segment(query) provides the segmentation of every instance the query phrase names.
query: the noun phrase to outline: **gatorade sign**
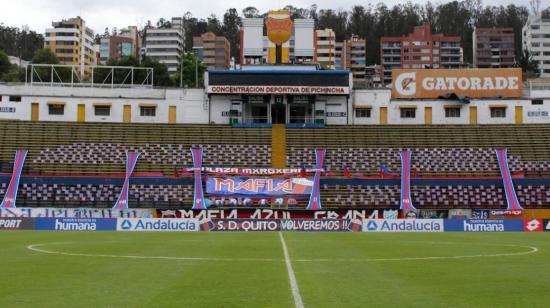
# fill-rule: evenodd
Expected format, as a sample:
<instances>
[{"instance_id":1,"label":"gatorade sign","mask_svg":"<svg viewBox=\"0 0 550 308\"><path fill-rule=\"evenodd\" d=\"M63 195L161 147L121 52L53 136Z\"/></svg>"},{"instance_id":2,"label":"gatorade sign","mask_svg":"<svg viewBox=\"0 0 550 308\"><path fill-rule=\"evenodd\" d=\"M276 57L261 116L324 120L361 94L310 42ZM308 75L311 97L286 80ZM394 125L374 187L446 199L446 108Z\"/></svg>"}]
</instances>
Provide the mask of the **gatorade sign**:
<instances>
[{"instance_id":1,"label":"gatorade sign","mask_svg":"<svg viewBox=\"0 0 550 308\"><path fill-rule=\"evenodd\" d=\"M473 98L481 98L500 97L513 98L522 96L522 73L520 68L508 68L504 69L394 69L392 72L392 98L437 98L442 95L453 93L460 96L465 96Z\"/></svg>"}]
</instances>

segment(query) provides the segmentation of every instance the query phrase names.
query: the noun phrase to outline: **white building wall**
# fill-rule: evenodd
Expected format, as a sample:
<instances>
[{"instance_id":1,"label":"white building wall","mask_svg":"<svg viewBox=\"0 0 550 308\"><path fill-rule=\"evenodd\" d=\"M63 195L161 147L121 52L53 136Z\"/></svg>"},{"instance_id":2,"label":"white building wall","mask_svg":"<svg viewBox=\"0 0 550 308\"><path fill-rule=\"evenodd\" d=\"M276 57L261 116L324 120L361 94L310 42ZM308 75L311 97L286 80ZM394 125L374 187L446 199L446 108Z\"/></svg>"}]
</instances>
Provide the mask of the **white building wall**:
<instances>
[{"instance_id":1,"label":"white building wall","mask_svg":"<svg viewBox=\"0 0 550 308\"><path fill-rule=\"evenodd\" d=\"M295 19L294 22L294 57L309 57L313 58L315 53L314 40L314 19Z\"/></svg>"},{"instance_id":2,"label":"white building wall","mask_svg":"<svg viewBox=\"0 0 550 308\"><path fill-rule=\"evenodd\" d=\"M230 110L232 100L240 100L240 95L211 95L209 100L203 89L103 89L47 87L42 86L0 85L0 120L31 120L31 104L39 103L39 121L77 121L78 104L84 104L86 113L85 120L89 122L123 122L123 105L132 105L132 123L168 123L170 106L176 106L176 122L194 124L229 124L229 117L226 112ZM470 107L477 107L477 124L514 124L516 120L516 107L521 106L523 123L550 123L550 96L544 91L531 91L531 97L543 104L533 104L532 98L471 100L470 104L462 104L456 101L438 100L391 100L389 89L353 90L347 101L346 96L317 96L316 101L316 109L325 111L327 125L380 125L380 108L387 107L387 124L425 124L425 107L432 107L432 124L461 124L465 125L470 123ZM111 116L95 116L94 104L111 104ZM64 115L49 115L48 103L61 103L65 105ZM140 105L155 105L157 108L155 117L140 116ZM490 118L490 107L506 107L506 116L502 118ZM447 106L459 107L461 111L459 118L445 118L445 110ZM400 110L404 107L416 107L416 118L401 118ZM371 115L367 118L357 118L354 110L358 108L371 108ZM21 96L21 102L10 101L10 96Z\"/></svg>"},{"instance_id":3,"label":"white building wall","mask_svg":"<svg viewBox=\"0 0 550 308\"><path fill-rule=\"evenodd\" d=\"M243 40L243 57L252 56L263 56L263 28L264 22L262 18L245 18L242 20Z\"/></svg>"}]
</instances>

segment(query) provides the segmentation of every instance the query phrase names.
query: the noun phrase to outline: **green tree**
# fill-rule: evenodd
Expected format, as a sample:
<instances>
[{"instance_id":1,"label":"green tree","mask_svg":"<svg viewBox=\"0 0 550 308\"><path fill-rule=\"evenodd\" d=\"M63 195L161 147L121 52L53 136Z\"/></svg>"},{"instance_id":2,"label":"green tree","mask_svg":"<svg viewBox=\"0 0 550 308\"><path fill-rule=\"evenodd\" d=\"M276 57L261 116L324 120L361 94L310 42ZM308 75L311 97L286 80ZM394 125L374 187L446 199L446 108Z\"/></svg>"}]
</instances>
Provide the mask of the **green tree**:
<instances>
[{"instance_id":1,"label":"green tree","mask_svg":"<svg viewBox=\"0 0 550 308\"><path fill-rule=\"evenodd\" d=\"M170 76L168 72L168 68L165 63L161 63L157 60L149 57L145 57L141 64L141 67L153 68L154 86L165 87L169 87L174 86L174 83ZM145 71L139 74L145 74Z\"/></svg>"},{"instance_id":2,"label":"green tree","mask_svg":"<svg viewBox=\"0 0 550 308\"><path fill-rule=\"evenodd\" d=\"M539 73L538 65L537 61L535 61L530 53L527 49L524 49L523 52L518 59L517 64L520 68L521 67L525 77L537 77Z\"/></svg>"},{"instance_id":3,"label":"green tree","mask_svg":"<svg viewBox=\"0 0 550 308\"><path fill-rule=\"evenodd\" d=\"M32 64L60 64L56 56L50 49L46 48L42 48L37 50L32 58ZM50 82L52 79L52 72L51 68L47 67L35 67L31 75L32 80L36 82ZM53 73L53 82L71 82L71 69L66 67L55 67ZM75 76L78 76L78 72L75 72Z\"/></svg>"},{"instance_id":4,"label":"green tree","mask_svg":"<svg viewBox=\"0 0 550 308\"><path fill-rule=\"evenodd\" d=\"M204 83L204 74L207 68L205 64L198 60L196 56L192 53L186 53L181 62L178 66L177 72L175 76L175 83L178 87L180 84L180 76L182 76L182 85L189 87L195 87L196 81L196 77L198 77L197 83L198 87L202 87Z\"/></svg>"},{"instance_id":5,"label":"green tree","mask_svg":"<svg viewBox=\"0 0 550 308\"><path fill-rule=\"evenodd\" d=\"M3 78L4 74L6 74L10 71L11 67L11 63L9 61L8 55L2 50L0 48L0 80L4 80Z\"/></svg>"},{"instance_id":6,"label":"green tree","mask_svg":"<svg viewBox=\"0 0 550 308\"><path fill-rule=\"evenodd\" d=\"M235 8L230 8L232 9L227 10L223 18L222 34L228 39L231 45L231 57L235 58L235 59L239 58L240 34L241 19L238 12Z\"/></svg>"}]
</instances>

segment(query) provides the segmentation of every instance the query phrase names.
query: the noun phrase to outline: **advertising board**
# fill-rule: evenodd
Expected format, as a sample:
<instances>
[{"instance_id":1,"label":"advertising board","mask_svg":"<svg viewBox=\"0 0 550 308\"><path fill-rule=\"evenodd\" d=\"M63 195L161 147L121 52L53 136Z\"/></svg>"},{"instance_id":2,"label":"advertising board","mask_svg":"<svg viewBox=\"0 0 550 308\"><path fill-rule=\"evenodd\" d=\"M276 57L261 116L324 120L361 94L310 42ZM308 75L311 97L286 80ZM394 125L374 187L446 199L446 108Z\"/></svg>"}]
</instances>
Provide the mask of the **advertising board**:
<instances>
[{"instance_id":1,"label":"advertising board","mask_svg":"<svg viewBox=\"0 0 550 308\"><path fill-rule=\"evenodd\" d=\"M331 220L327 219L321 220L294 219L293 219L286 220L281 220L281 231L313 231L336 232L340 232L359 231L360 226L355 226L356 222L348 220Z\"/></svg>"},{"instance_id":2,"label":"advertising board","mask_svg":"<svg viewBox=\"0 0 550 308\"><path fill-rule=\"evenodd\" d=\"M199 221L196 219L185 219L177 218L169 219L147 218L118 218L116 224L116 231L167 231L176 232L199 231Z\"/></svg>"},{"instance_id":3,"label":"advertising board","mask_svg":"<svg viewBox=\"0 0 550 308\"><path fill-rule=\"evenodd\" d=\"M542 219L525 219L524 222L524 231L527 232L542 232L544 229L544 224Z\"/></svg>"},{"instance_id":4,"label":"advertising board","mask_svg":"<svg viewBox=\"0 0 550 308\"><path fill-rule=\"evenodd\" d=\"M430 98L435 99L442 95L454 93L460 96L466 96L472 98L488 98L493 97L516 98L522 96L522 71L518 68L504 68L500 69L392 69L392 98Z\"/></svg>"},{"instance_id":5,"label":"advertising board","mask_svg":"<svg viewBox=\"0 0 550 308\"><path fill-rule=\"evenodd\" d=\"M206 219L201 222L201 230L206 231L242 231L246 232L255 231L299 231L348 232L360 232L362 228L361 222L355 220L335 219L283 219L279 220L267 219Z\"/></svg>"},{"instance_id":6,"label":"advertising board","mask_svg":"<svg viewBox=\"0 0 550 308\"><path fill-rule=\"evenodd\" d=\"M242 231L246 232L255 231L280 231L280 225L278 220L252 219L214 219L210 221L214 225L210 225L208 230L204 229L206 224L210 223L208 220L201 222L202 229L206 231Z\"/></svg>"},{"instance_id":7,"label":"advertising board","mask_svg":"<svg viewBox=\"0 0 550 308\"><path fill-rule=\"evenodd\" d=\"M449 219L444 222L445 231L448 232L522 232L524 229L524 219Z\"/></svg>"},{"instance_id":8,"label":"advertising board","mask_svg":"<svg viewBox=\"0 0 550 308\"><path fill-rule=\"evenodd\" d=\"M29 218L0 218L0 230L33 230L34 228L34 220Z\"/></svg>"},{"instance_id":9,"label":"advertising board","mask_svg":"<svg viewBox=\"0 0 550 308\"><path fill-rule=\"evenodd\" d=\"M352 210L342 209L337 209L310 211L301 209L289 209L285 210L279 209L257 208L222 209L210 208L206 210L194 210L190 209L172 210L162 210L158 209L154 211L154 216L158 218L195 218L200 220L207 219L300 219L356 219L360 220L365 219L397 219L399 212L397 209L356 209Z\"/></svg>"},{"instance_id":10,"label":"advertising board","mask_svg":"<svg viewBox=\"0 0 550 308\"><path fill-rule=\"evenodd\" d=\"M544 221L543 219L544 231L550 232L550 219L545 219Z\"/></svg>"},{"instance_id":11,"label":"advertising board","mask_svg":"<svg viewBox=\"0 0 550 308\"><path fill-rule=\"evenodd\" d=\"M124 217L129 218L151 218L154 210L150 209L128 209L94 208L19 208L0 208L0 217L19 217L36 218L40 217L49 218L120 218Z\"/></svg>"},{"instance_id":12,"label":"advertising board","mask_svg":"<svg viewBox=\"0 0 550 308\"><path fill-rule=\"evenodd\" d=\"M368 219L363 221L363 230L366 232L444 232L444 226L443 219L374 219Z\"/></svg>"},{"instance_id":13,"label":"advertising board","mask_svg":"<svg viewBox=\"0 0 550 308\"><path fill-rule=\"evenodd\" d=\"M35 218L35 229L38 230L67 231L116 231L116 219L106 218Z\"/></svg>"}]
</instances>

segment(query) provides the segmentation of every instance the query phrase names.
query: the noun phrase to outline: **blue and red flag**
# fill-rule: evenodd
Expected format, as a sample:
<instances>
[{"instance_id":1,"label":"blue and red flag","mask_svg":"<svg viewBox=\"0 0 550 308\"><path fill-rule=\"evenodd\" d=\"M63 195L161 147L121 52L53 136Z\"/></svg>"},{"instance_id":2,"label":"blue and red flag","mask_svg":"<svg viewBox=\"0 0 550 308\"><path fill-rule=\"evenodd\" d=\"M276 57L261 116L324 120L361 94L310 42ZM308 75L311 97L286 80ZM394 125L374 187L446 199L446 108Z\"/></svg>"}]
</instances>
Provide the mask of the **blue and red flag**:
<instances>
[{"instance_id":1,"label":"blue and red flag","mask_svg":"<svg viewBox=\"0 0 550 308\"><path fill-rule=\"evenodd\" d=\"M414 211L416 210L412 203L411 193L410 178L411 160L412 154L412 150L407 149L400 152L401 162L401 190L400 209L407 211Z\"/></svg>"},{"instance_id":2,"label":"blue and red flag","mask_svg":"<svg viewBox=\"0 0 550 308\"><path fill-rule=\"evenodd\" d=\"M205 203L203 190L202 183L202 162L203 148L193 148L191 149L193 161L194 187L194 200L192 209L202 210L207 208Z\"/></svg>"},{"instance_id":3,"label":"blue and red flag","mask_svg":"<svg viewBox=\"0 0 550 308\"><path fill-rule=\"evenodd\" d=\"M343 176L346 177L350 177L351 175L349 168L347 165L344 165L343 168Z\"/></svg>"},{"instance_id":4,"label":"blue and red flag","mask_svg":"<svg viewBox=\"0 0 550 308\"><path fill-rule=\"evenodd\" d=\"M128 205L129 185L130 178L138 159L141 153L137 152L128 152L127 157L125 169L126 174L122 189L120 195L115 204L113 208L116 209L128 209Z\"/></svg>"},{"instance_id":5,"label":"blue and red flag","mask_svg":"<svg viewBox=\"0 0 550 308\"><path fill-rule=\"evenodd\" d=\"M14 166L13 169L12 174L8 188L5 194L2 202L0 206L2 208L16 208L16 200L18 188L20 180L21 174L25 159L28 153L28 150L17 150L15 154Z\"/></svg>"},{"instance_id":6,"label":"blue and red flag","mask_svg":"<svg viewBox=\"0 0 550 308\"><path fill-rule=\"evenodd\" d=\"M324 158L326 153L325 149L315 149L316 162L316 166L314 180L309 202L306 210L321 210L320 187L320 178L323 165Z\"/></svg>"},{"instance_id":7,"label":"blue and red flag","mask_svg":"<svg viewBox=\"0 0 550 308\"><path fill-rule=\"evenodd\" d=\"M304 165L302 163L300 170L300 177L305 178L307 177L306 169Z\"/></svg>"},{"instance_id":8,"label":"blue and red flag","mask_svg":"<svg viewBox=\"0 0 550 308\"><path fill-rule=\"evenodd\" d=\"M524 209L520 205L514 188L512 179L507 160L507 149L497 149L496 152L498 162L500 169L503 182L504 189L507 201L507 209L509 210L520 211Z\"/></svg>"}]
</instances>

